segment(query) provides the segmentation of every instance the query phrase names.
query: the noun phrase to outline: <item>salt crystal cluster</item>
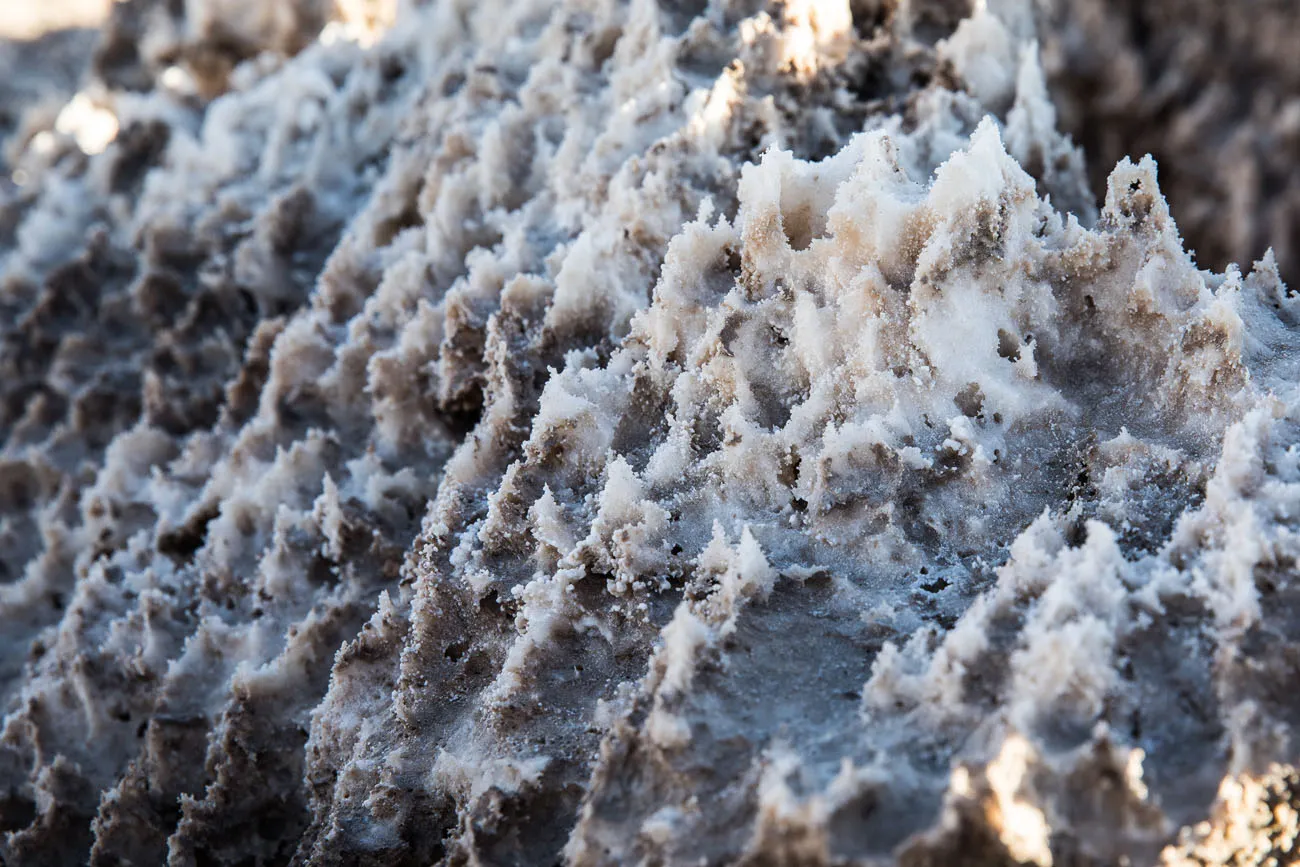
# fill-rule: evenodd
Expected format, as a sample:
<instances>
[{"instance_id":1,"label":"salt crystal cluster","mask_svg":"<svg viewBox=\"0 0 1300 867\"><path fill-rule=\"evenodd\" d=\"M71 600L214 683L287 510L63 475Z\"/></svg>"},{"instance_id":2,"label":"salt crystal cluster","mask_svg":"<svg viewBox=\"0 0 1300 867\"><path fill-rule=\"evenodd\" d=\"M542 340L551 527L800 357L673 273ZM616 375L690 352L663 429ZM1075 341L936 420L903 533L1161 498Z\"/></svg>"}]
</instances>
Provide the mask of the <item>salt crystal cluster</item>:
<instances>
[{"instance_id":1,"label":"salt crystal cluster","mask_svg":"<svg viewBox=\"0 0 1300 867\"><path fill-rule=\"evenodd\" d=\"M1030 0L630 0L457 0L405 5L200 1L179 8L130 0L107 27L94 85L76 98L117 125L99 153L57 126L19 142L0 217L0 865L653 865L1246 864L1287 857L1299 830L1300 311L1267 253L1248 270L1202 271L1184 248L1150 158L1115 166L1100 208L1093 203L1081 152L1059 130L1038 50L1046 17Z\"/></svg>"}]
</instances>

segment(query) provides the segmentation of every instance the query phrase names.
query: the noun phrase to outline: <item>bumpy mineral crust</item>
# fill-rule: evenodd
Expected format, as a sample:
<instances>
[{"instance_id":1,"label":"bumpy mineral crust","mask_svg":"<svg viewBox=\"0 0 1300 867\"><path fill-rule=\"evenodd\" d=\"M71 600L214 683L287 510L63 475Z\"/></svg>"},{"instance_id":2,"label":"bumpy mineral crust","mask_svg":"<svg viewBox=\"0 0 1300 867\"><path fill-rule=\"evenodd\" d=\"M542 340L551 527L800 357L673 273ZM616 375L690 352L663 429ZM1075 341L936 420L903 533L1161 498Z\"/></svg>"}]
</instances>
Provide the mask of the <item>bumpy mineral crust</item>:
<instances>
[{"instance_id":1,"label":"bumpy mineral crust","mask_svg":"<svg viewBox=\"0 0 1300 867\"><path fill-rule=\"evenodd\" d=\"M1221 270L1233 261L1246 262L1270 245L1274 249L1283 278L1293 286L1300 282L1300 113L1300 11L1292 0L1242 0L1227 4L1211 0L1036 0L1044 16L1040 31L1043 59L1064 127L1087 152L1094 184L1102 180L1116 161L1128 154L1152 153L1162 164L1162 184L1187 244L1200 265Z\"/></svg>"},{"instance_id":2,"label":"bumpy mineral crust","mask_svg":"<svg viewBox=\"0 0 1300 867\"><path fill-rule=\"evenodd\" d=\"M1059 130L1039 50L1061 33L1057 7L1020 0L709 0L456 0L411 4L117 3L90 76L62 125L19 124L0 216L0 865L1026 865L1285 863L1300 833L1300 311L1269 252L1247 270L1202 271L1184 247L1149 157L1116 165L1096 206L1081 152Z\"/></svg>"}]
</instances>

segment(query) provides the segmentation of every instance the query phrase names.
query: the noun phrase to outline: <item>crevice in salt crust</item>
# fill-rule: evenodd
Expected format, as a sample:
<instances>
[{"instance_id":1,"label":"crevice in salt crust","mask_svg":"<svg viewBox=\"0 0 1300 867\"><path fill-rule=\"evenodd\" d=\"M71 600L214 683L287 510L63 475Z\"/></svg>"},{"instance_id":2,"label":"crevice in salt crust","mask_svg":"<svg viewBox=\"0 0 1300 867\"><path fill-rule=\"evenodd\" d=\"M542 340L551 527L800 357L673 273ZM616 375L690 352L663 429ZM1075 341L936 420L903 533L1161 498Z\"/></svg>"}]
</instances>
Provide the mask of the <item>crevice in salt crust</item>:
<instances>
[{"instance_id":1,"label":"crevice in salt crust","mask_svg":"<svg viewBox=\"0 0 1300 867\"><path fill-rule=\"evenodd\" d=\"M1116 166L1099 212L1088 197L1081 154L1056 129L1027 2L460 2L401 7L394 27L375 47L301 3L281 22L235 21L240 3L201 3L183 16L121 12L156 53L99 69L121 132L96 156L56 131L16 157L30 181L0 198L0 434L0 864L1003 864L1218 863L1219 853L1288 851L1296 831L1294 663L1300 474L1295 305L1268 255L1247 273L1199 271L1184 250L1149 158ZM203 86L123 88L165 57ZM213 60L202 37L238 25L242 48ZM368 28L387 13L352 3Z\"/></svg>"}]
</instances>

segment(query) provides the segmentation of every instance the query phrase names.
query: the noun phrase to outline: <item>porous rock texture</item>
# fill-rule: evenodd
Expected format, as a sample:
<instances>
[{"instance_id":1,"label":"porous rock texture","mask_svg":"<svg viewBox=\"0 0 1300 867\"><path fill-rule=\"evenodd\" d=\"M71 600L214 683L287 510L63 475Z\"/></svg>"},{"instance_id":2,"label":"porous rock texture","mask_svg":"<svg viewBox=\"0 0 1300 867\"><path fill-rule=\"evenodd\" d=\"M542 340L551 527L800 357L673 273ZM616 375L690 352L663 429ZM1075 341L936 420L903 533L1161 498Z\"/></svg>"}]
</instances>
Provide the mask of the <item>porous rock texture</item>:
<instances>
[{"instance_id":1,"label":"porous rock texture","mask_svg":"<svg viewBox=\"0 0 1300 867\"><path fill-rule=\"evenodd\" d=\"M1020 0L445 0L417 5L131 1L116 4L80 104L119 129L100 154L85 153L75 114L64 128L22 127L0 201L0 863L7 865L1236 864L1286 863L1300 834L1300 395L1299 312L1269 252L1247 270L1201 271L1184 247L1150 159L1120 161L1095 206L1082 154L1059 130L1038 46L1053 45L1054 7Z\"/></svg>"}]
</instances>

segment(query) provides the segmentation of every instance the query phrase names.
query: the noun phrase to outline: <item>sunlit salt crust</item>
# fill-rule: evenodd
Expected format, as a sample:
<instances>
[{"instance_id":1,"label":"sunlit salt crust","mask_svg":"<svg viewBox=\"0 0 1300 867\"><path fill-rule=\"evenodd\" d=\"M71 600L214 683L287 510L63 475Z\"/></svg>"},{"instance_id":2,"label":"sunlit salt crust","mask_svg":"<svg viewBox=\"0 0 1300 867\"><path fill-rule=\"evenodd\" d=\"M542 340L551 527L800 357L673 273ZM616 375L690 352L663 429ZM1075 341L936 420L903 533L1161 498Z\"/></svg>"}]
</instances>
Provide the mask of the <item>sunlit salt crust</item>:
<instances>
[{"instance_id":1,"label":"sunlit salt crust","mask_svg":"<svg viewBox=\"0 0 1300 867\"><path fill-rule=\"evenodd\" d=\"M225 96L204 103L206 65L160 52L157 89L112 98L117 137L91 157L70 128L17 155L28 180L0 202L4 454L0 459L0 864L1018 864L1198 863L1253 847L1281 851L1295 831L1295 674L1300 495L1297 309L1269 254L1244 273L1199 271L1183 248L1149 158L1116 166L1100 210L1086 189L1082 155L1055 129L1029 4L909 2L892 9L827 0L758 3L471 2L405 8L373 48L345 21L289 60L270 52L233 69ZM241 19L269 49L295 43L282 28ZM158 44L192 39L173 22L150 31ZM208 3L195 28L240 5Z\"/></svg>"}]
</instances>

